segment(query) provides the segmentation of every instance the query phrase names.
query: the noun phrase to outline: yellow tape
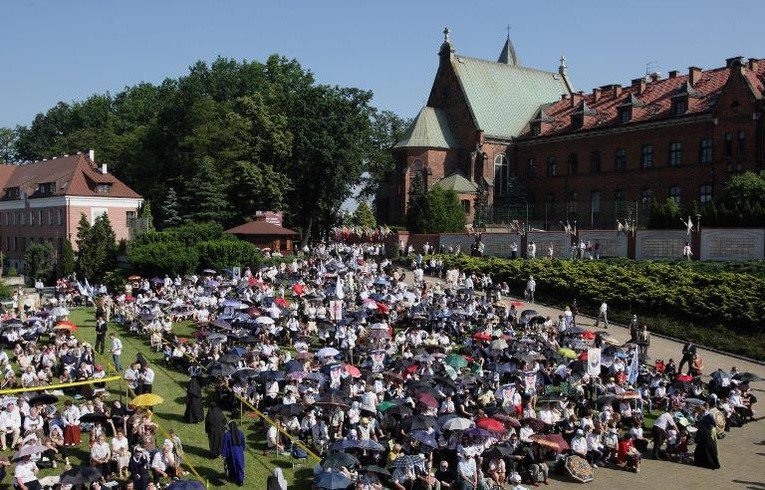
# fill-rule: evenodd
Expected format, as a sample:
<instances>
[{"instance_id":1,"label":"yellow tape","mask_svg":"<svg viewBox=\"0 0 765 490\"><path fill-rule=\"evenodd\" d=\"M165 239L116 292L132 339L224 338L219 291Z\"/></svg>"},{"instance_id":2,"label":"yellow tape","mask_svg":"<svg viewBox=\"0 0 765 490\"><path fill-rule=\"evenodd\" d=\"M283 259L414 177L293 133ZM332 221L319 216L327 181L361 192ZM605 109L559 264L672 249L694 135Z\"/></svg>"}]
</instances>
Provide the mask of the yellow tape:
<instances>
[{"instance_id":1,"label":"yellow tape","mask_svg":"<svg viewBox=\"0 0 765 490\"><path fill-rule=\"evenodd\" d=\"M123 378L119 375L104 378L61 384L51 385L36 387L19 388L0 390L0 395L33 391L42 391L58 389L63 389L71 387L80 386L98 383L103 383L121 380Z\"/></svg>"},{"instance_id":2,"label":"yellow tape","mask_svg":"<svg viewBox=\"0 0 765 490\"><path fill-rule=\"evenodd\" d=\"M277 430L285 436L291 441L299 447L303 449L308 454L314 458L319 462L322 458L316 454L312 451L299 440L277 426ZM261 412L246 400L239 395L234 393L234 396L241 402L246 405L255 413L260 417L264 419L269 425L276 426L276 423L271 419Z\"/></svg>"}]
</instances>

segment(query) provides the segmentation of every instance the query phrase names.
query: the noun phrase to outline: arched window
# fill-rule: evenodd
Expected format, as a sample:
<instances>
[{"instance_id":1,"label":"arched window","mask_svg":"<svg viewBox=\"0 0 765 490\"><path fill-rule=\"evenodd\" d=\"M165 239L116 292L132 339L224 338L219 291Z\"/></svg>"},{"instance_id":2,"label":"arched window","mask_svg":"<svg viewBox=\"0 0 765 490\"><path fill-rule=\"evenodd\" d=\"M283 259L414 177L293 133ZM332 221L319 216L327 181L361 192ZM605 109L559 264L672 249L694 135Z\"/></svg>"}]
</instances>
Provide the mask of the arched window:
<instances>
[{"instance_id":1,"label":"arched window","mask_svg":"<svg viewBox=\"0 0 765 490\"><path fill-rule=\"evenodd\" d=\"M502 196L507 194L508 186L508 162L507 157L503 154L497 154L494 159L494 188L496 196Z\"/></svg>"}]
</instances>

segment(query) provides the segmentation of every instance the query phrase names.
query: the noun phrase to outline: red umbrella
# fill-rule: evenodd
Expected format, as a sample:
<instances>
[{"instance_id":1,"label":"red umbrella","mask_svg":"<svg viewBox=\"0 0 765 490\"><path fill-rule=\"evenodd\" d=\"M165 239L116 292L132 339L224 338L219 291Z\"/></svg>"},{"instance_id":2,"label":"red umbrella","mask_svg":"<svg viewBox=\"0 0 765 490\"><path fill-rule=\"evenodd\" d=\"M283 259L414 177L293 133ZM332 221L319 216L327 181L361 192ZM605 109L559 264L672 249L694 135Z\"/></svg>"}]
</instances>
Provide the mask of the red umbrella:
<instances>
[{"instance_id":1,"label":"red umbrella","mask_svg":"<svg viewBox=\"0 0 765 490\"><path fill-rule=\"evenodd\" d=\"M281 307L286 308L288 305L286 299L282 298L278 298L275 300L275 304Z\"/></svg>"},{"instance_id":2,"label":"red umbrella","mask_svg":"<svg viewBox=\"0 0 765 490\"><path fill-rule=\"evenodd\" d=\"M425 392L418 395L418 401L424 405L431 408L439 408L439 403L432 394Z\"/></svg>"},{"instance_id":3,"label":"red umbrella","mask_svg":"<svg viewBox=\"0 0 765 490\"><path fill-rule=\"evenodd\" d=\"M578 359L581 360L587 360L588 358L588 351L584 350L586 351L582 351L578 356Z\"/></svg>"},{"instance_id":4,"label":"red umbrella","mask_svg":"<svg viewBox=\"0 0 765 490\"><path fill-rule=\"evenodd\" d=\"M480 332L475 334L471 337L475 340L484 341L488 341L492 339L492 337L488 334L484 332Z\"/></svg>"},{"instance_id":5,"label":"red umbrella","mask_svg":"<svg viewBox=\"0 0 765 490\"><path fill-rule=\"evenodd\" d=\"M379 313L384 314L388 314L389 309L388 305L385 304L381 302L377 302L377 309Z\"/></svg>"},{"instance_id":6,"label":"red umbrella","mask_svg":"<svg viewBox=\"0 0 765 490\"><path fill-rule=\"evenodd\" d=\"M586 331L582 334L582 338L586 340L594 340L594 339L596 335L594 332L590 331Z\"/></svg>"},{"instance_id":7,"label":"red umbrella","mask_svg":"<svg viewBox=\"0 0 765 490\"><path fill-rule=\"evenodd\" d=\"M492 415L491 418L505 423L515 428L520 428L521 424L519 420L504 413L499 412Z\"/></svg>"},{"instance_id":8,"label":"red umbrella","mask_svg":"<svg viewBox=\"0 0 765 490\"><path fill-rule=\"evenodd\" d=\"M349 364L345 364L344 366L344 370L351 376L355 378L357 378L361 377L361 373L358 367Z\"/></svg>"},{"instance_id":9,"label":"red umbrella","mask_svg":"<svg viewBox=\"0 0 765 490\"><path fill-rule=\"evenodd\" d=\"M675 377L675 381L678 381L689 382L693 381L693 376L689 375L678 375Z\"/></svg>"},{"instance_id":10,"label":"red umbrella","mask_svg":"<svg viewBox=\"0 0 765 490\"><path fill-rule=\"evenodd\" d=\"M511 302L511 305L516 307L516 309L519 309L524 307L525 305L525 303L521 301L515 301Z\"/></svg>"},{"instance_id":11,"label":"red umbrella","mask_svg":"<svg viewBox=\"0 0 765 490\"><path fill-rule=\"evenodd\" d=\"M492 418L485 417L481 417L476 420L476 426L485 430L493 432L505 432L505 427L503 423L499 421Z\"/></svg>"},{"instance_id":12,"label":"red umbrella","mask_svg":"<svg viewBox=\"0 0 765 490\"><path fill-rule=\"evenodd\" d=\"M569 444L565 440L560 434L552 434L546 435L538 434L534 434L530 436L530 440L544 446L554 450L555 452L560 453L564 452L569 449Z\"/></svg>"},{"instance_id":13,"label":"red umbrella","mask_svg":"<svg viewBox=\"0 0 765 490\"><path fill-rule=\"evenodd\" d=\"M126 295L125 297L125 301L130 302L134 301L135 299L136 298L131 295Z\"/></svg>"},{"instance_id":14,"label":"red umbrella","mask_svg":"<svg viewBox=\"0 0 765 490\"><path fill-rule=\"evenodd\" d=\"M291 287L294 293L294 294L299 296L303 294L304 289L302 284L296 283Z\"/></svg>"},{"instance_id":15,"label":"red umbrella","mask_svg":"<svg viewBox=\"0 0 765 490\"><path fill-rule=\"evenodd\" d=\"M248 315L249 315L252 317L258 317L262 315L262 314L261 310L255 307L252 307L247 310Z\"/></svg>"}]
</instances>

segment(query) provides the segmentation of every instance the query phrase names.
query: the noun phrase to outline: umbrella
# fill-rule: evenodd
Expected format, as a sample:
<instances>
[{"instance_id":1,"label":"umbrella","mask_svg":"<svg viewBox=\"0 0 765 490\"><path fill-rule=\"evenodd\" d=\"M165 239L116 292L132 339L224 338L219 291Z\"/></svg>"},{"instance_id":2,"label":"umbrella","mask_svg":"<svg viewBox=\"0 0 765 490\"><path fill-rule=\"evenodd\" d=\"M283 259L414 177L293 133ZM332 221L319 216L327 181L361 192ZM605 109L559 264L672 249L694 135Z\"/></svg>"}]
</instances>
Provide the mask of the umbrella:
<instances>
[{"instance_id":1,"label":"umbrella","mask_svg":"<svg viewBox=\"0 0 765 490\"><path fill-rule=\"evenodd\" d=\"M605 394L598 397L596 401L596 403L601 404L605 404L612 403L620 399L619 395L612 393L608 393L610 394Z\"/></svg>"},{"instance_id":2,"label":"umbrella","mask_svg":"<svg viewBox=\"0 0 765 490\"><path fill-rule=\"evenodd\" d=\"M294 403L296 404L279 405L272 407L272 411L288 417L297 416L301 415L305 412L305 408L303 405Z\"/></svg>"},{"instance_id":3,"label":"umbrella","mask_svg":"<svg viewBox=\"0 0 765 490\"><path fill-rule=\"evenodd\" d=\"M145 393L135 397L131 402L131 404L137 407L153 406L161 404L164 402L164 399L158 395L153 393Z\"/></svg>"},{"instance_id":4,"label":"umbrella","mask_svg":"<svg viewBox=\"0 0 765 490\"><path fill-rule=\"evenodd\" d=\"M331 444L329 448L332 451L342 451L346 449L353 448L356 441L344 438Z\"/></svg>"},{"instance_id":5,"label":"umbrella","mask_svg":"<svg viewBox=\"0 0 765 490\"><path fill-rule=\"evenodd\" d=\"M559 355L560 355L567 359L576 359L577 355L575 351L571 349L567 348L561 348L557 351Z\"/></svg>"},{"instance_id":6,"label":"umbrella","mask_svg":"<svg viewBox=\"0 0 765 490\"><path fill-rule=\"evenodd\" d=\"M422 430L426 430L436 425L436 418L419 414L405 419L401 423L403 428L408 428L409 431Z\"/></svg>"},{"instance_id":7,"label":"umbrella","mask_svg":"<svg viewBox=\"0 0 765 490\"><path fill-rule=\"evenodd\" d=\"M350 454L342 452L336 452L328 455L322 460L321 465L324 469L339 469L342 467L350 468L354 465L359 463L357 458Z\"/></svg>"},{"instance_id":8,"label":"umbrella","mask_svg":"<svg viewBox=\"0 0 765 490\"><path fill-rule=\"evenodd\" d=\"M235 371L232 375L232 377L241 380L245 380L256 376L260 373L257 370L249 368L244 368L246 369L242 369Z\"/></svg>"},{"instance_id":9,"label":"umbrella","mask_svg":"<svg viewBox=\"0 0 765 490\"><path fill-rule=\"evenodd\" d=\"M389 408L384 411L386 415L387 414L404 417L408 417L412 415L413 409L409 406L404 404L400 404Z\"/></svg>"},{"instance_id":10,"label":"umbrella","mask_svg":"<svg viewBox=\"0 0 765 490\"><path fill-rule=\"evenodd\" d=\"M30 398L28 402L30 406L34 406L40 404L45 405L54 404L58 402L58 397L54 395L48 394L41 394Z\"/></svg>"},{"instance_id":11,"label":"umbrella","mask_svg":"<svg viewBox=\"0 0 765 490\"><path fill-rule=\"evenodd\" d=\"M739 380L743 383L754 382L763 380L763 378L753 373L749 372L744 372L736 375L734 378Z\"/></svg>"},{"instance_id":12,"label":"umbrella","mask_svg":"<svg viewBox=\"0 0 765 490\"><path fill-rule=\"evenodd\" d=\"M424 405L431 408L438 408L440 404L439 403L432 394L427 392L422 392L417 397L418 401Z\"/></svg>"},{"instance_id":13,"label":"umbrella","mask_svg":"<svg viewBox=\"0 0 765 490\"><path fill-rule=\"evenodd\" d=\"M307 377L309 373L308 373L304 371L294 371L288 373L285 378L291 381L295 380L299 381Z\"/></svg>"},{"instance_id":14,"label":"umbrella","mask_svg":"<svg viewBox=\"0 0 765 490\"><path fill-rule=\"evenodd\" d=\"M583 458L579 456L573 455L565 459L565 468L567 472L572 478L581 483L586 483L592 481L594 478L594 472L592 466Z\"/></svg>"},{"instance_id":15,"label":"umbrella","mask_svg":"<svg viewBox=\"0 0 765 490\"><path fill-rule=\"evenodd\" d=\"M215 333L208 336L207 336L206 340L211 343L220 342L224 342L228 339L227 335L219 333Z\"/></svg>"},{"instance_id":16,"label":"umbrella","mask_svg":"<svg viewBox=\"0 0 765 490\"><path fill-rule=\"evenodd\" d=\"M391 476L390 472L386 469L375 465L370 465L366 466L362 466L360 469L361 471L370 472L386 476Z\"/></svg>"},{"instance_id":17,"label":"umbrella","mask_svg":"<svg viewBox=\"0 0 765 490\"><path fill-rule=\"evenodd\" d=\"M40 453L51 449L46 446L39 444L32 444L34 445L24 446L13 456L12 460L17 460L27 456L31 456L37 453Z\"/></svg>"},{"instance_id":18,"label":"umbrella","mask_svg":"<svg viewBox=\"0 0 765 490\"><path fill-rule=\"evenodd\" d=\"M561 453L569 449L569 445L560 434L550 434L546 435L538 434L534 434L529 437L530 440L553 450L558 453Z\"/></svg>"},{"instance_id":19,"label":"umbrella","mask_svg":"<svg viewBox=\"0 0 765 490\"><path fill-rule=\"evenodd\" d=\"M347 373L354 378L358 378L361 377L361 372L358 367L349 364L345 364L344 367L345 372Z\"/></svg>"},{"instance_id":20,"label":"umbrella","mask_svg":"<svg viewBox=\"0 0 765 490\"><path fill-rule=\"evenodd\" d=\"M703 406L706 402L703 400L696 398L688 398L684 400L684 402L690 405L697 406Z\"/></svg>"},{"instance_id":21,"label":"umbrella","mask_svg":"<svg viewBox=\"0 0 765 490\"><path fill-rule=\"evenodd\" d=\"M141 279L141 276L137 275L132 275L128 277L129 282L130 281L137 281Z\"/></svg>"},{"instance_id":22,"label":"umbrella","mask_svg":"<svg viewBox=\"0 0 765 490\"><path fill-rule=\"evenodd\" d=\"M68 316L70 313L68 309L60 306L54 308L50 311L50 315L54 317L61 317Z\"/></svg>"},{"instance_id":23,"label":"umbrella","mask_svg":"<svg viewBox=\"0 0 765 490\"><path fill-rule=\"evenodd\" d=\"M545 428L546 424L541 419L535 418L525 418L521 420L521 423L528 423L532 430L537 433L542 432Z\"/></svg>"},{"instance_id":24,"label":"umbrella","mask_svg":"<svg viewBox=\"0 0 765 490\"><path fill-rule=\"evenodd\" d=\"M474 427L468 429L464 431L464 434L473 437L483 438L486 437L491 437L495 436L495 434L487 430L480 428Z\"/></svg>"},{"instance_id":25,"label":"umbrella","mask_svg":"<svg viewBox=\"0 0 765 490\"><path fill-rule=\"evenodd\" d=\"M79 467L75 467L62 473L60 477L60 483L65 485L70 484L74 486L81 485L85 485L100 480L101 476L101 472L97 468L86 466L81 466Z\"/></svg>"},{"instance_id":26,"label":"umbrella","mask_svg":"<svg viewBox=\"0 0 765 490\"><path fill-rule=\"evenodd\" d=\"M381 451L385 450L385 446L371 439L361 439L359 440L355 440L351 441L352 443L352 447L364 450L375 451Z\"/></svg>"},{"instance_id":27,"label":"umbrella","mask_svg":"<svg viewBox=\"0 0 765 490\"><path fill-rule=\"evenodd\" d=\"M226 364L218 362L213 362L206 367L206 371L209 376L218 377L224 377L233 375L235 371L235 367L230 364Z\"/></svg>"},{"instance_id":28,"label":"umbrella","mask_svg":"<svg viewBox=\"0 0 765 490\"><path fill-rule=\"evenodd\" d=\"M423 444L424 444L433 448L437 448L439 446L434 434L425 431L419 430L415 431L411 434L411 438L416 440Z\"/></svg>"},{"instance_id":29,"label":"umbrella","mask_svg":"<svg viewBox=\"0 0 765 490\"><path fill-rule=\"evenodd\" d=\"M201 482L194 480L174 480L167 488L167 490L205 490L205 486Z\"/></svg>"},{"instance_id":30,"label":"umbrella","mask_svg":"<svg viewBox=\"0 0 765 490\"><path fill-rule=\"evenodd\" d=\"M321 349L317 352L317 356L320 357L334 357L341 353L337 349L330 347L326 347Z\"/></svg>"},{"instance_id":31,"label":"umbrella","mask_svg":"<svg viewBox=\"0 0 765 490\"><path fill-rule=\"evenodd\" d=\"M448 430L465 430L473 426L473 422L469 419L462 417L456 417L445 422L441 429Z\"/></svg>"},{"instance_id":32,"label":"umbrella","mask_svg":"<svg viewBox=\"0 0 765 490\"><path fill-rule=\"evenodd\" d=\"M412 466L416 466L420 465L424 463L424 458L418 455L404 455L394 460L391 466L395 468Z\"/></svg>"},{"instance_id":33,"label":"umbrella","mask_svg":"<svg viewBox=\"0 0 765 490\"><path fill-rule=\"evenodd\" d=\"M94 413L89 413L82 415L79 419L80 422L85 423L97 423L95 422L105 423L109 418L108 416L102 413L98 413L92 412Z\"/></svg>"},{"instance_id":34,"label":"umbrella","mask_svg":"<svg viewBox=\"0 0 765 490\"><path fill-rule=\"evenodd\" d=\"M285 372L276 370L268 370L260 373L259 378L263 381L280 381L285 379Z\"/></svg>"},{"instance_id":35,"label":"umbrella","mask_svg":"<svg viewBox=\"0 0 765 490\"><path fill-rule=\"evenodd\" d=\"M342 473L335 471L321 473L314 482L314 487L330 490L334 490L345 489L351 485L351 480Z\"/></svg>"},{"instance_id":36,"label":"umbrella","mask_svg":"<svg viewBox=\"0 0 765 490\"><path fill-rule=\"evenodd\" d=\"M228 330L228 331L232 330L231 324L227 322L224 320L218 318L211 322L210 326L224 330Z\"/></svg>"},{"instance_id":37,"label":"umbrella","mask_svg":"<svg viewBox=\"0 0 765 490\"><path fill-rule=\"evenodd\" d=\"M459 370L467 366L468 362L463 356L456 354L451 354L445 358L444 363L449 366L453 367L454 369Z\"/></svg>"},{"instance_id":38,"label":"umbrella","mask_svg":"<svg viewBox=\"0 0 765 490\"><path fill-rule=\"evenodd\" d=\"M475 334L471 337L475 340L482 341L489 341L493 338L489 334L482 332L480 332Z\"/></svg>"},{"instance_id":39,"label":"umbrella","mask_svg":"<svg viewBox=\"0 0 765 490\"><path fill-rule=\"evenodd\" d=\"M230 353L222 356L218 359L218 362L225 364L237 364L241 357Z\"/></svg>"},{"instance_id":40,"label":"umbrella","mask_svg":"<svg viewBox=\"0 0 765 490\"><path fill-rule=\"evenodd\" d=\"M490 345L491 349L494 350L500 351L508 348L508 346L507 342L503 339L499 339L492 341Z\"/></svg>"},{"instance_id":41,"label":"umbrella","mask_svg":"<svg viewBox=\"0 0 765 490\"><path fill-rule=\"evenodd\" d=\"M202 272L207 275L212 274L216 274L216 271L208 268L209 269L204 269Z\"/></svg>"},{"instance_id":42,"label":"umbrella","mask_svg":"<svg viewBox=\"0 0 765 490\"><path fill-rule=\"evenodd\" d=\"M322 406L348 408L349 406L342 397L334 393L330 393L325 395L315 402L315 405Z\"/></svg>"},{"instance_id":43,"label":"umbrella","mask_svg":"<svg viewBox=\"0 0 765 490\"><path fill-rule=\"evenodd\" d=\"M261 325L271 325L275 323L274 319L268 316L261 316L257 318L256 317L255 322Z\"/></svg>"},{"instance_id":44,"label":"umbrella","mask_svg":"<svg viewBox=\"0 0 765 490\"><path fill-rule=\"evenodd\" d=\"M505 428L503 423L495 419L486 417L481 417L476 420L476 426L485 430L493 432L505 432Z\"/></svg>"},{"instance_id":45,"label":"umbrella","mask_svg":"<svg viewBox=\"0 0 765 490\"><path fill-rule=\"evenodd\" d=\"M77 326L73 324L69 323L63 323L63 322L53 327L53 330L60 330L75 331L77 330Z\"/></svg>"}]
</instances>

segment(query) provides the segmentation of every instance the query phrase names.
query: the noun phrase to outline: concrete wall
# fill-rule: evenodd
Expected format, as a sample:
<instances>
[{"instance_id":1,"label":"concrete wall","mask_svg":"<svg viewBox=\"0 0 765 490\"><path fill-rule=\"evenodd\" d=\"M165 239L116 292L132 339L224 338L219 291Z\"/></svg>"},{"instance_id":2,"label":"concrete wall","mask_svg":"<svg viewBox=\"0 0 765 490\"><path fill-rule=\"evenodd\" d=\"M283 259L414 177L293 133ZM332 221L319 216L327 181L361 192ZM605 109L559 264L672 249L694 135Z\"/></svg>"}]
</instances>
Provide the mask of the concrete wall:
<instances>
[{"instance_id":1,"label":"concrete wall","mask_svg":"<svg viewBox=\"0 0 765 490\"><path fill-rule=\"evenodd\" d=\"M685 243L691 240L691 237L687 236L686 232L681 230L643 230L636 233L636 259L678 259L682 258L682 254Z\"/></svg>"},{"instance_id":2,"label":"concrete wall","mask_svg":"<svg viewBox=\"0 0 765 490\"><path fill-rule=\"evenodd\" d=\"M554 251L554 258L571 258L571 245L572 237L568 234L562 231L556 231L554 232L529 232L526 236L526 245L533 241L536 246L536 258L544 258L548 257L548 247L550 242L552 242ZM523 250L522 256L526 256L526 250Z\"/></svg>"},{"instance_id":3,"label":"concrete wall","mask_svg":"<svg viewBox=\"0 0 765 490\"><path fill-rule=\"evenodd\" d=\"M765 255L765 229L702 229L700 256L701 260L750 260L763 259Z\"/></svg>"},{"instance_id":4,"label":"concrete wall","mask_svg":"<svg viewBox=\"0 0 765 490\"><path fill-rule=\"evenodd\" d=\"M589 230L579 232L579 239L592 242L594 244L596 240L600 243L600 258L613 257L628 258L628 235L625 233L618 233L615 231Z\"/></svg>"}]
</instances>

